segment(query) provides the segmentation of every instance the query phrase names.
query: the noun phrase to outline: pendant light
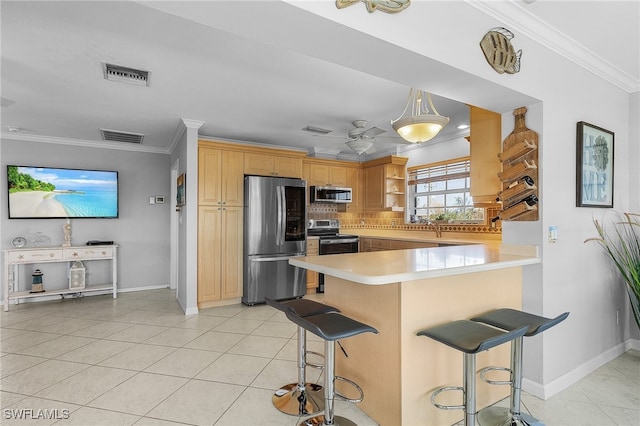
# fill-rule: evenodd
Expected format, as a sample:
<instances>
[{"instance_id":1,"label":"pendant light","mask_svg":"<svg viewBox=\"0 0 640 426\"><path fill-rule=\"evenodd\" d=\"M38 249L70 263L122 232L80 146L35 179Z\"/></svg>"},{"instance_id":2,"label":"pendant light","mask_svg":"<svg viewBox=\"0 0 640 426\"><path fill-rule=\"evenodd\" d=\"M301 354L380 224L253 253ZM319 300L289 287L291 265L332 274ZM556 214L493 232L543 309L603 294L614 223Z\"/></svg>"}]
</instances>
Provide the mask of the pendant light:
<instances>
[{"instance_id":1,"label":"pendant light","mask_svg":"<svg viewBox=\"0 0 640 426\"><path fill-rule=\"evenodd\" d=\"M449 118L443 116L438 113L433 104L430 94L423 91L411 88L408 100L404 110L401 116L395 120L391 120L391 124L395 131L404 139L412 143L419 143L428 141L435 137L449 122ZM429 106L433 112L434 113L430 113Z\"/></svg>"}]
</instances>

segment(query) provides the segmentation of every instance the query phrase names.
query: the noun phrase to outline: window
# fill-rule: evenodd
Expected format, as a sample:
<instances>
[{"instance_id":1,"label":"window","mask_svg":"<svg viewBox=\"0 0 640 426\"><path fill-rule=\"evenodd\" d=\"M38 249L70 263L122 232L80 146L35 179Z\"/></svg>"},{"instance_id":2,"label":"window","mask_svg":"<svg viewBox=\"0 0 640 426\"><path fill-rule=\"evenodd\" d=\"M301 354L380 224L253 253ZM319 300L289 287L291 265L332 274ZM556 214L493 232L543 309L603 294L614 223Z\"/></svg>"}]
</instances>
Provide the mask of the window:
<instances>
[{"instance_id":1,"label":"window","mask_svg":"<svg viewBox=\"0 0 640 426\"><path fill-rule=\"evenodd\" d=\"M409 203L408 213L410 223L425 222L429 220L445 220L451 223L461 223L476 224L485 222L485 208L475 208L470 193L470 157L463 157L442 162L412 167L408 169L409 181L408 179Z\"/></svg>"}]
</instances>

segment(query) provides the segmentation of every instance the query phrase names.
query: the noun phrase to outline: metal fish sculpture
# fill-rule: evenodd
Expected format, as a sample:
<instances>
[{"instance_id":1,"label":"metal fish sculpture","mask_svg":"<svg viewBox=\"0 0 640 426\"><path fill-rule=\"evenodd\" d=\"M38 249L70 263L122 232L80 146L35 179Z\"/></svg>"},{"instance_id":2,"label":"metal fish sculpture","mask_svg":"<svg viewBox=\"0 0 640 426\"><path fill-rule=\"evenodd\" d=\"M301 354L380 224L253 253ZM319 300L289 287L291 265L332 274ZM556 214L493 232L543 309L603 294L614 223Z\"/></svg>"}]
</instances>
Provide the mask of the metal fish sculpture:
<instances>
[{"instance_id":1,"label":"metal fish sculpture","mask_svg":"<svg viewBox=\"0 0 640 426\"><path fill-rule=\"evenodd\" d=\"M502 27L498 27L487 32L480 42L480 46L487 61L495 71L501 74L503 73L514 74L520 71L520 64L522 49L516 52L510 40L514 38L514 34L510 31Z\"/></svg>"},{"instance_id":2,"label":"metal fish sculpture","mask_svg":"<svg viewBox=\"0 0 640 426\"><path fill-rule=\"evenodd\" d=\"M403 10L409 6L411 0L336 0L336 7L339 9L346 7L359 2L360 1L364 2L369 13L372 13L377 10L380 10L387 13L395 13L399 12Z\"/></svg>"}]
</instances>

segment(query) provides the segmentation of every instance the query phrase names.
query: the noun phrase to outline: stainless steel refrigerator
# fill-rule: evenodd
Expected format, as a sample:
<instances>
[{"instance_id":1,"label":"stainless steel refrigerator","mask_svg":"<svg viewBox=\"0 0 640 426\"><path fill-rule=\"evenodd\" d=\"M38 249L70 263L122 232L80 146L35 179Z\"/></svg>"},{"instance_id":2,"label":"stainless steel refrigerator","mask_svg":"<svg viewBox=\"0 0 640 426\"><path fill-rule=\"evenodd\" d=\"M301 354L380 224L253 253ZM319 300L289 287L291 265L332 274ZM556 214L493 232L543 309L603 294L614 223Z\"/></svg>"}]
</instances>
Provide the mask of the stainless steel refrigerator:
<instances>
[{"instance_id":1,"label":"stainless steel refrigerator","mask_svg":"<svg viewBox=\"0 0 640 426\"><path fill-rule=\"evenodd\" d=\"M245 209L244 220L244 248L243 303L249 305L263 303L265 296L277 300L301 297L306 293L306 270L288 264L290 257L306 256L306 182L300 179L252 176L246 176L244 182Z\"/></svg>"}]
</instances>

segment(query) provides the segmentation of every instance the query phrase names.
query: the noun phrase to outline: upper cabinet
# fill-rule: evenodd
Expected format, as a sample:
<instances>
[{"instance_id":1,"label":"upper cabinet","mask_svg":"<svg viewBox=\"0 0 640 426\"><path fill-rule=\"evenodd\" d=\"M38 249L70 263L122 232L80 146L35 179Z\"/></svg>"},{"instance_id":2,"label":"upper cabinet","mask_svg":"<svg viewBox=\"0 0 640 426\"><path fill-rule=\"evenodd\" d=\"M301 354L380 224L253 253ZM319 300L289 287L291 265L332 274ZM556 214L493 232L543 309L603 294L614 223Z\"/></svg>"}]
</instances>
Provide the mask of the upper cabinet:
<instances>
[{"instance_id":1,"label":"upper cabinet","mask_svg":"<svg viewBox=\"0 0 640 426\"><path fill-rule=\"evenodd\" d=\"M313 158L306 158L303 163L303 177L307 182L307 187L316 186L325 186L344 187L352 189L352 202L338 205L338 211L345 212L343 211L353 212L361 210L363 205L362 176L362 171L359 163L336 160L332 160Z\"/></svg>"},{"instance_id":2,"label":"upper cabinet","mask_svg":"<svg viewBox=\"0 0 640 426\"><path fill-rule=\"evenodd\" d=\"M230 151L201 145L199 148L198 183L198 205L218 205L243 206L243 166L244 154L239 151Z\"/></svg>"},{"instance_id":3,"label":"upper cabinet","mask_svg":"<svg viewBox=\"0 0 640 426\"><path fill-rule=\"evenodd\" d=\"M266 153L250 152L245 153L244 162L244 173L248 175L273 176L277 177L302 178L302 153L298 156L284 155L275 150L271 152Z\"/></svg>"},{"instance_id":4,"label":"upper cabinet","mask_svg":"<svg viewBox=\"0 0 640 426\"><path fill-rule=\"evenodd\" d=\"M470 179L471 193L475 205L482 205L495 204L497 195L502 189L502 184L498 174L502 171L502 164L498 155L501 151L501 115L497 113L476 107L470 105L470 156L471 160Z\"/></svg>"},{"instance_id":5,"label":"upper cabinet","mask_svg":"<svg viewBox=\"0 0 640 426\"><path fill-rule=\"evenodd\" d=\"M311 163L309 166L308 184L311 186L326 186L347 187L347 168L342 166L337 166L326 164Z\"/></svg>"},{"instance_id":6,"label":"upper cabinet","mask_svg":"<svg viewBox=\"0 0 640 426\"><path fill-rule=\"evenodd\" d=\"M406 190L406 164L409 158L394 156L390 156L364 163L364 206L365 210L379 210L404 211Z\"/></svg>"}]
</instances>

